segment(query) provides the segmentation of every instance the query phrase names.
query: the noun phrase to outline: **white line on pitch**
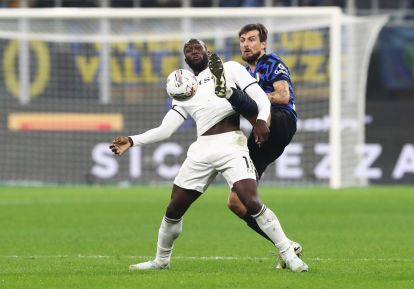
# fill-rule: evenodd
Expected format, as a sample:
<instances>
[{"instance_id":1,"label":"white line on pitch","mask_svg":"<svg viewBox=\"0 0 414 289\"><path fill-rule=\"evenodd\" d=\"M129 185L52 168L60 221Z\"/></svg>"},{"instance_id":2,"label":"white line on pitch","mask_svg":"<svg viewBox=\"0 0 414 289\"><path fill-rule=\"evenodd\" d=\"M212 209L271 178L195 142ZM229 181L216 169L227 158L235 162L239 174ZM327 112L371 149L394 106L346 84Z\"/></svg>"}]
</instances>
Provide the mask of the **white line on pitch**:
<instances>
[{"instance_id":1,"label":"white line on pitch","mask_svg":"<svg viewBox=\"0 0 414 289\"><path fill-rule=\"evenodd\" d=\"M0 258L21 259L60 259L69 258L92 259L152 259L154 256L121 256L99 255L84 255L78 254L80 255L30 255L24 256L14 255L0 256ZM365 261L394 262L414 262L414 258L331 258L309 257L305 257L306 260L319 261ZM275 257L247 257L225 256L172 256L173 259L194 260L260 260L275 259Z\"/></svg>"}]
</instances>

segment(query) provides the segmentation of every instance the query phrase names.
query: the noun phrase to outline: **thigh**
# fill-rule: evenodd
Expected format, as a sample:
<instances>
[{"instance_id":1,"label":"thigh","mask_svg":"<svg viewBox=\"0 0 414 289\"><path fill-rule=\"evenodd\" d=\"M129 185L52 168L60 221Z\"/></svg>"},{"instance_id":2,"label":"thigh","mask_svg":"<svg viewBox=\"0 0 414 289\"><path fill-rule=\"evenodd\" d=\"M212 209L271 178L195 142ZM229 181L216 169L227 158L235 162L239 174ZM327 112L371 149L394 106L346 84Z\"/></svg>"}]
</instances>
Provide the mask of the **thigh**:
<instances>
[{"instance_id":1,"label":"thigh","mask_svg":"<svg viewBox=\"0 0 414 289\"><path fill-rule=\"evenodd\" d=\"M256 168L259 179L260 179L267 166L276 160L283 153L285 148L291 141L296 131L296 123L288 113L288 112L278 110L276 111L272 111L272 120L270 128L270 133L268 141L259 146L255 143L253 134L249 135L248 145L250 156Z\"/></svg>"},{"instance_id":2,"label":"thigh","mask_svg":"<svg viewBox=\"0 0 414 289\"><path fill-rule=\"evenodd\" d=\"M289 112L282 110L273 110L271 116L271 124L269 128L270 130L270 136L269 138L273 145L282 148L286 147L291 141L293 137L296 132L296 122Z\"/></svg>"},{"instance_id":3,"label":"thigh","mask_svg":"<svg viewBox=\"0 0 414 289\"><path fill-rule=\"evenodd\" d=\"M216 168L218 171L222 172L223 177L225 178L230 188L232 188L233 184L241 180L249 179L255 182L256 178L256 172L255 167L250 157L247 149L233 152L231 155L227 155L217 161L218 164Z\"/></svg>"},{"instance_id":4,"label":"thigh","mask_svg":"<svg viewBox=\"0 0 414 289\"><path fill-rule=\"evenodd\" d=\"M259 147L254 141L254 137L249 137L249 141L248 145L250 157L256 169L258 179L262 178L262 175L268 166L270 164L278 158L283 152L285 146L280 146L277 142L275 143L271 138Z\"/></svg>"},{"instance_id":5,"label":"thigh","mask_svg":"<svg viewBox=\"0 0 414 289\"><path fill-rule=\"evenodd\" d=\"M174 184L182 188L190 190L194 190L203 193L214 179L217 175L217 172L212 165L206 162L196 161L191 158L187 157L174 180Z\"/></svg>"}]
</instances>

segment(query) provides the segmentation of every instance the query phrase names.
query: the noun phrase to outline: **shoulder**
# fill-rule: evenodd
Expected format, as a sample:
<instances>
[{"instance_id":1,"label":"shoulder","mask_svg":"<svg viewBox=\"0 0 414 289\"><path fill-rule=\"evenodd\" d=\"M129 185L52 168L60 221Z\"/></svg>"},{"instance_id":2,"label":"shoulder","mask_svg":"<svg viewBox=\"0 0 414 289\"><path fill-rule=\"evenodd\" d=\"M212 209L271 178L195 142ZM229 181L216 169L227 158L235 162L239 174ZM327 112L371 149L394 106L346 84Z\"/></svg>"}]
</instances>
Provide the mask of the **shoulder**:
<instances>
[{"instance_id":1,"label":"shoulder","mask_svg":"<svg viewBox=\"0 0 414 289\"><path fill-rule=\"evenodd\" d=\"M181 106L173 101L172 106L170 110L170 111L174 111L179 114L182 118L186 119L188 114L186 110Z\"/></svg>"},{"instance_id":2,"label":"shoulder","mask_svg":"<svg viewBox=\"0 0 414 289\"><path fill-rule=\"evenodd\" d=\"M271 61L274 61L281 62L282 60L280 56L274 52L272 52L267 54L266 55L267 59Z\"/></svg>"},{"instance_id":3,"label":"shoulder","mask_svg":"<svg viewBox=\"0 0 414 289\"><path fill-rule=\"evenodd\" d=\"M273 67L280 64L285 65L283 62L282 58L278 55L276 53L272 52L264 55L262 61L260 61L262 66L269 67Z\"/></svg>"},{"instance_id":4,"label":"shoulder","mask_svg":"<svg viewBox=\"0 0 414 289\"><path fill-rule=\"evenodd\" d=\"M273 52L272 53L266 54L266 59L265 61L267 65L265 65L271 69L267 69L272 76L272 77L280 75L284 75L285 76L290 77L289 68L285 65L280 56Z\"/></svg>"},{"instance_id":5,"label":"shoulder","mask_svg":"<svg viewBox=\"0 0 414 289\"><path fill-rule=\"evenodd\" d=\"M227 69L234 70L246 70L244 66L243 66L239 63L235 61L228 61L223 64L224 65L224 69L227 70Z\"/></svg>"},{"instance_id":6,"label":"shoulder","mask_svg":"<svg viewBox=\"0 0 414 289\"><path fill-rule=\"evenodd\" d=\"M268 58L272 63L277 64L279 68L281 68L288 69L288 68L280 56L273 52L269 54L268 53Z\"/></svg>"},{"instance_id":7,"label":"shoulder","mask_svg":"<svg viewBox=\"0 0 414 289\"><path fill-rule=\"evenodd\" d=\"M244 75L249 75L249 74L245 67L240 64L240 63L233 61L229 61L224 63L224 68L225 74L229 76L236 77Z\"/></svg>"},{"instance_id":8,"label":"shoulder","mask_svg":"<svg viewBox=\"0 0 414 289\"><path fill-rule=\"evenodd\" d=\"M179 102L173 98L171 98L171 108L173 108L175 106L179 105Z\"/></svg>"},{"instance_id":9,"label":"shoulder","mask_svg":"<svg viewBox=\"0 0 414 289\"><path fill-rule=\"evenodd\" d=\"M181 110L185 110L183 106L182 107L183 101L178 101L174 99L173 100L171 105L171 109L174 110L178 109Z\"/></svg>"}]
</instances>

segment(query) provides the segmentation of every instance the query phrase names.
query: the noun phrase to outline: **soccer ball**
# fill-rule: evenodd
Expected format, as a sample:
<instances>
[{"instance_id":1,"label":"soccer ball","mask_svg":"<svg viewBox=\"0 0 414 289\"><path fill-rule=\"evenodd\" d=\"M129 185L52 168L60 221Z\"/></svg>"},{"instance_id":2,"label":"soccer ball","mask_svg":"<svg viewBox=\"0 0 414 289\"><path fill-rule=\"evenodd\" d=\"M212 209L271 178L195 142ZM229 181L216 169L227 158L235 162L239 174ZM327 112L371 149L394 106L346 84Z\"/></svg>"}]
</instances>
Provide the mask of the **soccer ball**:
<instances>
[{"instance_id":1,"label":"soccer ball","mask_svg":"<svg viewBox=\"0 0 414 289\"><path fill-rule=\"evenodd\" d=\"M179 69L170 73L170 74L167 78L166 89L169 96L176 100L181 101L187 100L194 96L196 92L198 87L198 83L196 78L194 74L187 70L183 69Z\"/></svg>"}]
</instances>

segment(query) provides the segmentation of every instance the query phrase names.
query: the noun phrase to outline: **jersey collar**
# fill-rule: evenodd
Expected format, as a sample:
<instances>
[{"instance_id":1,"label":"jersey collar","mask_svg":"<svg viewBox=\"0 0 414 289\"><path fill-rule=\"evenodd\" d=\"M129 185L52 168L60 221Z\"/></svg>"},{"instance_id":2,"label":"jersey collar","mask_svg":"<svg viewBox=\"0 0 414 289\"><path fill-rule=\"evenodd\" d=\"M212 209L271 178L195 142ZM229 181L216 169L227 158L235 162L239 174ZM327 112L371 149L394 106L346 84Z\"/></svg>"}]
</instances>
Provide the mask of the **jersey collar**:
<instances>
[{"instance_id":1,"label":"jersey collar","mask_svg":"<svg viewBox=\"0 0 414 289\"><path fill-rule=\"evenodd\" d=\"M268 57L268 56L266 53L262 55L257 61L254 71L252 72L249 65L246 66L246 67L248 71L252 76L256 76L260 65L261 63L267 61Z\"/></svg>"}]
</instances>

